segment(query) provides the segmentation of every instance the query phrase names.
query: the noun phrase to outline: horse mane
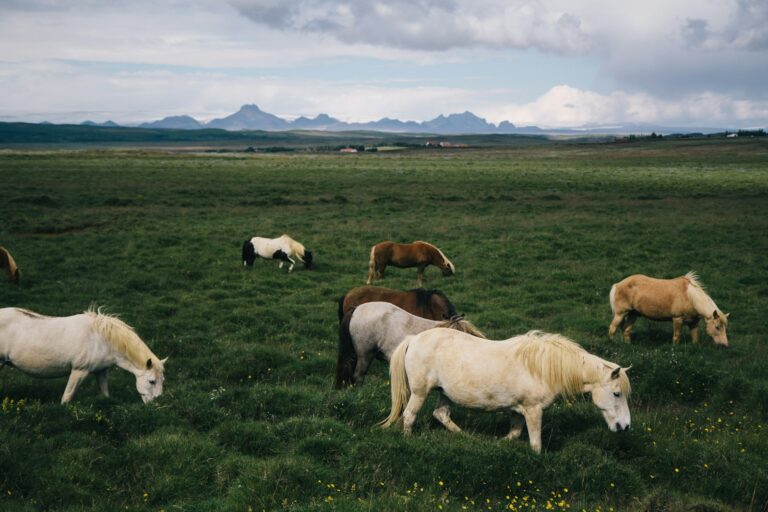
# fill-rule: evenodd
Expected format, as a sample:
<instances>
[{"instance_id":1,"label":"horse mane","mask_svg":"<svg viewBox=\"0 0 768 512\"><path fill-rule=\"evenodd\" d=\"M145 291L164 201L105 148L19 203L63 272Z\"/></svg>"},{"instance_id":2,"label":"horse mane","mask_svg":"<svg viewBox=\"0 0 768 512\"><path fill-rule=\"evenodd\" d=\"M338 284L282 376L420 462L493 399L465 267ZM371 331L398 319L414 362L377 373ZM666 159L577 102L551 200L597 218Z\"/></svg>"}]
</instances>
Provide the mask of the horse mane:
<instances>
[{"instance_id":1,"label":"horse mane","mask_svg":"<svg viewBox=\"0 0 768 512\"><path fill-rule=\"evenodd\" d=\"M304 245L297 241L293 239L287 234L284 234L279 237L279 239L284 241L290 248L292 253L297 256L298 256L301 261L304 262L305 249Z\"/></svg>"},{"instance_id":2,"label":"horse mane","mask_svg":"<svg viewBox=\"0 0 768 512\"><path fill-rule=\"evenodd\" d=\"M408 291L414 293L416 297L416 302L418 307L427 307L431 298L433 294L438 293L443 294L438 290L419 288L415 288Z\"/></svg>"},{"instance_id":3,"label":"horse mane","mask_svg":"<svg viewBox=\"0 0 768 512\"><path fill-rule=\"evenodd\" d=\"M5 272L9 281L13 283L18 283L19 279L19 270L17 265L14 259L11 254L8 250L1 246L0 247L0 268L5 268Z\"/></svg>"},{"instance_id":4,"label":"horse mane","mask_svg":"<svg viewBox=\"0 0 768 512\"><path fill-rule=\"evenodd\" d=\"M697 273L693 271L689 271L683 278L688 281L689 285L686 290L687 295L697 312L706 311L705 317L709 317L714 310L718 311L724 322L727 326L727 318L718 307L712 298L706 292Z\"/></svg>"},{"instance_id":5,"label":"horse mane","mask_svg":"<svg viewBox=\"0 0 768 512\"><path fill-rule=\"evenodd\" d=\"M438 323L434 328L440 328L438 327L453 329L479 338L488 339L482 331L481 331L469 321L465 320L463 315L454 315L451 319Z\"/></svg>"},{"instance_id":6,"label":"horse mane","mask_svg":"<svg viewBox=\"0 0 768 512\"><path fill-rule=\"evenodd\" d=\"M531 373L542 380L552 389L558 391L570 399L582 394L585 382L599 382L601 378L600 367L607 362L589 353L578 344L564 336L538 331L531 331L523 335L510 339L516 341L513 351L523 362ZM619 377L621 391L627 395L631 394L631 387L625 372L621 372ZM598 360L597 364L585 364L585 356L594 357Z\"/></svg>"},{"instance_id":7,"label":"horse mane","mask_svg":"<svg viewBox=\"0 0 768 512\"><path fill-rule=\"evenodd\" d=\"M431 247L439 254L448 265L451 269L452 272L455 272L455 267L454 265L437 246L428 242L420 240L418 240L413 243L421 243Z\"/></svg>"},{"instance_id":8,"label":"horse mane","mask_svg":"<svg viewBox=\"0 0 768 512\"><path fill-rule=\"evenodd\" d=\"M92 305L84 314L90 317L94 331L102 335L109 345L139 368L145 369L147 360L151 360L153 365L163 371L163 364L139 337L131 327L114 315L104 314Z\"/></svg>"}]
</instances>

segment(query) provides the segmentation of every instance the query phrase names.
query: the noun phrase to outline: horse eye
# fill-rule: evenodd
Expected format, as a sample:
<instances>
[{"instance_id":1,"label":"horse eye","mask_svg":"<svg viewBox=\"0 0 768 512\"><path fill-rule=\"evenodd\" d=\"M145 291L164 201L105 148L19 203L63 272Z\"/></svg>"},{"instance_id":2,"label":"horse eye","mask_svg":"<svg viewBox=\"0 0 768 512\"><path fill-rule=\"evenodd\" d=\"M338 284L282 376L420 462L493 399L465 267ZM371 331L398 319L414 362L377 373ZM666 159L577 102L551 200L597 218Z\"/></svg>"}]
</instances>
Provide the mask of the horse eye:
<instances>
[{"instance_id":1,"label":"horse eye","mask_svg":"<svg viewBox=\"0 0 768 512\"><path fill-rule=\"evenodd\" d=\"M621 392L615 392L612 394L616 397L620 397L621 396Z\"/></svg>"}]
</instances>

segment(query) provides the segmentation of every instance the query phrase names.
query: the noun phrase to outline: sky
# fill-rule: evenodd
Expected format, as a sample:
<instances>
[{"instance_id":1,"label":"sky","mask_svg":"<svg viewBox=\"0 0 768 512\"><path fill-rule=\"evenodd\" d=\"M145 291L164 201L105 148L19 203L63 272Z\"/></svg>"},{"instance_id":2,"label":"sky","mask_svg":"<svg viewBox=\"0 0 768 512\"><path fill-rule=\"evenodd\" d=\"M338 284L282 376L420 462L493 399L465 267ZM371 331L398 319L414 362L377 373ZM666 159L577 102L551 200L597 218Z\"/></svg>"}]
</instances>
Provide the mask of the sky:
<instances>
[{"instance_id":1,"label":"sky","mask_svg":"<svg viewBox=\"0 0 768 512\"><path fill-rule=\"evenodd\" d=\"M105 121L132 124L184 113L204 122L237 111L242 104L256 104L263 110L288 119L325 113L347 122L366 122L388 117L422 122L443 114L470 111L494 124L506 120L518 126L571 127L645 123L666 125L738 128L768 127L768 0L385 0L81 0L0 0L0 121L58 122Z\"/></svg>"}]
</instances>

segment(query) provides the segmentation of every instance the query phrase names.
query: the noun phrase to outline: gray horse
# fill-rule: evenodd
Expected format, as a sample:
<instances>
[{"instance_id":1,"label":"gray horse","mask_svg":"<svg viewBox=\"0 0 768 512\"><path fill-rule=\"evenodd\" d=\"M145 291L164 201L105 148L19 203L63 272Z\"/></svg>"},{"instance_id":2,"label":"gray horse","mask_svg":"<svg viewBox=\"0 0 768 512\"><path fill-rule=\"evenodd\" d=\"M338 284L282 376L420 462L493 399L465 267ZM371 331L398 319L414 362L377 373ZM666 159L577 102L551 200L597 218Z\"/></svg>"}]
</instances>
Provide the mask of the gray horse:
<instances>
[{"instance_id":1,"label":"gray horse","mask_svg":"<svg viewBox=\"0 0 768 512\"><path fill-rule=\"evenodd\" d=\"M349 384L362 385L365 374L374 358L380 358L389 361L391 355L406 336L419 333L437 327L452 328L485 339L484 334L467 321L463 319L463 315L457 315L446 321L435 321L415 316L396 306L387 302L369 302L356 307L345 314L340 325L338 355L335 388L340 388Z\"/></svg>"}]
</instances>

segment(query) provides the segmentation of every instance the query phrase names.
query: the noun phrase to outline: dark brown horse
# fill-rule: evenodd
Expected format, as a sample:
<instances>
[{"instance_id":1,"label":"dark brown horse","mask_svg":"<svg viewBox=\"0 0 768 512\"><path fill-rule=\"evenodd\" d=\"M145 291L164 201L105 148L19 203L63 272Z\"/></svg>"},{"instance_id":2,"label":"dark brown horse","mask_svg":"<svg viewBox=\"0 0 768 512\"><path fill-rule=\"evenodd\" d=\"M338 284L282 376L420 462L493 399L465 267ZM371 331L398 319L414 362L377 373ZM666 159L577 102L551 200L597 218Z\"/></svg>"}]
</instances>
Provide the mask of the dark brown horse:
<instances>
[{"instance_id":1,"label":"dark brown horse","mask_svg":"<svg viewBox=\"0 0 768 512\"><path fill-rule=\"evenodd\" d=\"M421 288L404 291L374 286L362 286L351 289L339 300L338 316L340 322L349 311L361 304L371 302L378 301L391 303L412 314L424 318L437 321L449 319L457 315L456 309L443 292L439 290L428 290Z\"/></svg>"},{"instance_id":2,"label":"dark brown horse","mask_svg":"<svg viewBox=\"0 0 768 512\"><path fill-rule=\"evenodd\" d=\"M382 279L387 265L390 265L401 268L417 267L418 284L422 288L424 269L429 265L433 265L441 269L443 276L449 276L455 273L455 268L453 264L442 252L438 247L426 242L418 241L408 244L401 244L390 241L383 241L371 247L367 284L371 285L373 278Z\"/></svg>"},{"instance_id":3,"label":"dark brown horse","mask_svg":"<svg viewBox=\"0 0 768 512\"><path fill-rule=\"evenodd\" d=\"M8 281L15 284L19 284L20 273L15 261L9 251L0 245L0 268L4 268Z\"/></svg>"}]
</instances>

